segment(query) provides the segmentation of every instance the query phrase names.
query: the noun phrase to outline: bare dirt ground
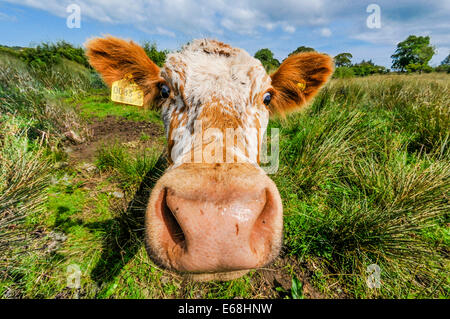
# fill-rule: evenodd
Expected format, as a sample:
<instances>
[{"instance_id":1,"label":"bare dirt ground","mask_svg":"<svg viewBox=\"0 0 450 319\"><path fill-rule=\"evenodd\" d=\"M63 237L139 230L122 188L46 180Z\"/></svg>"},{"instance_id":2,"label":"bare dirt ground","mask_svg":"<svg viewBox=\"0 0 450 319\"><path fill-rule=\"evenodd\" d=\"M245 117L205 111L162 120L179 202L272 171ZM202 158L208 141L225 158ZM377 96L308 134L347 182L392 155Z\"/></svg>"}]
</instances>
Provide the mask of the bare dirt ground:
<instances>
[{"instance_id":1,"label":"bare dirt ground","mask_svg":"<svg viewBox=\"0 0 450 319\"><path fill-rule=\"evenodd\" d=\"M157 138L162 136L163 132L160 126L152 122L140 121L132 121L113 116L106 116L105 118L99 119L93 119L89 127L92 136L89 140L83 143L75 145L68 145L70 149L68 153L70 162L92 162L98 149L103 145L109 145L117 142L122 144L127 143L131 143L130 146L141 147L148 147L152 145ZM141 138L142 134L148 135L148 140L144 141Z\"/></svg>"},{"instance_id":2,"label":"bare dirt ground","mask_svg":"<svg viewBox=\"0 0 450 319\"><path fill-rule=\"evenodd\" d=\"M303 297L307 299L322 299L327 297L318 291L311 283L311 273L304 269L304 265L300 265L295 259L287 256L281 256L269 267L258 271L261 276L261 289L265 290L276 291L276 288L282 288L282 290L278 292L278 298L287 295L286 291L289 292L292 287L292 276L289 271L289 267L294 272L302 284L302 289Z\"/></svg>"}]
</instances>

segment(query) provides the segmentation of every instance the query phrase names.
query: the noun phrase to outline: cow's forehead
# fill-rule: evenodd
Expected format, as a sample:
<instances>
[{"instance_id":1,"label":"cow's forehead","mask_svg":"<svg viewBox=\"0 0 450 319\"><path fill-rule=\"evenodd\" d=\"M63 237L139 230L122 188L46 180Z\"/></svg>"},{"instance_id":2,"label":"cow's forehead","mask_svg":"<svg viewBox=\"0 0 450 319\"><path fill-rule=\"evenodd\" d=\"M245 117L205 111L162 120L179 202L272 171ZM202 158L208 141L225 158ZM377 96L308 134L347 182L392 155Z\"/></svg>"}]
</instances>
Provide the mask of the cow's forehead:
<instances>
[{"instance_id":1,"label":"cow's forehead","mask_svg":"<svg viewBox=\"0 0 450 319\"><path fill-rule=\"evenodd\" d=\"M223 136L229 128L235 130L245 141L243 148L231 147L230 152L243 160L257 165L262 138L268 122L268 110L262 102L262 94L271 86L271 81L260 61L252 57L245 51L214 40L203 39L194 41L183 47L181 51L169 54L161 71L161 75L171 86L174 92L174 98L162 101L162 116L169 141L169 151L174 167L181 164L186 158L191 159L191 152L195 149L194 136L202 134L203 130L195 130L195 123L199 121L204 129L215 129L220 131ZM216 160L221 161L221 157L218 152Z\"/></svg>"},{"instance_id":2,"label":"cow's forehead","mask_svg":"<svg viewBox=\"0 0 450 319\"><path fill-rule=\"evenodd\" d=\"M259 60L255 59L242 49L232 47L216 40L203 39L201 40L195 40L184 46L181 51L172 53L168 55L165 66L162 70L162 76L166 78L176 89L181 89L183 94L189 99L197 99L201 102L205 102L214 95L214 98L228 99L237 104L244 102L239 100L251 98L251 94L256 94L270 85L270 79Z\"/></svg>"}]
</instances>

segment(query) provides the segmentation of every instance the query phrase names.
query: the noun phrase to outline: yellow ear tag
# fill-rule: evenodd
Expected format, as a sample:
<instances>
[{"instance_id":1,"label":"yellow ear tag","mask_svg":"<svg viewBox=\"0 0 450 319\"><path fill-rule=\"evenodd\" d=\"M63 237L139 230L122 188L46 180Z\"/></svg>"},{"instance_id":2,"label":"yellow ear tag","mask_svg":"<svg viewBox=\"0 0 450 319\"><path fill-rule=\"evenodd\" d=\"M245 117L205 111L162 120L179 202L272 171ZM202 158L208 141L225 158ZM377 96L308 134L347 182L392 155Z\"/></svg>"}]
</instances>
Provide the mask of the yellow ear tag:
<instances>
[{"instance_id":1,"label":"yellow ear tag","mask_svg":"<svg viewBox=\"0 0 450 319\"><path fill-rule=\"evenodd\" d=\"M299 87L301 91L304 91L306 87L306 83L302 82L297 82L297 86Z\"/></svg>"},{"instance_id":2,"label":"yellow ear tag","mask_svg":"<svg viewBox=\"0 0 450 319\"><path fill-rule=\"evenodd\" d=\"M143 92L137 84L133 80L131 74L127 74L123 79L113 82L111 88L111 100L115 102L133 105L138 106L143 106L144 100L144 96Z\"/></svg>"}]
</instances>

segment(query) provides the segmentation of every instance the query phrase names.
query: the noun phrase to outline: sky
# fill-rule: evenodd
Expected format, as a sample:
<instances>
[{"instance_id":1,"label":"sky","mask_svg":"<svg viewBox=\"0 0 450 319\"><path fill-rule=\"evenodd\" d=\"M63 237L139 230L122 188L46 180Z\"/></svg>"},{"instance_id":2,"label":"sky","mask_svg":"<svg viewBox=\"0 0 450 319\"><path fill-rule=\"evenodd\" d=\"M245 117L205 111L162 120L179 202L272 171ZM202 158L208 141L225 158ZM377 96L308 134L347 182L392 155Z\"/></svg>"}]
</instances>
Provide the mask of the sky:
<instances>
[{"instance_id":1,"label":"sky","mask_svg":"<svg viewBox=\"0 0 450 319\"><path fill-rule=\"evenodd\" d=\"M196 38L213 38L243 49L252 54L262 48L269 48L280 61L298 47L304 45L333 56L342 52L350 52L353 56L352 62L371 59L377 64L390 68L392 63L391 57L398 43L412 34L419 36L430 36L432 45L437 49L430 65L438 65L450 52L450 0L360 0L356 1L342 0L228 0L168 0L164 1L152 0L125 1L121 0L0 0L0 44L11 46L32 46L42 42L51 42L62 40L78 45L83 45L87 39L108 34L138 42L148 41L157 43L159 49L178 50L185 43ZM79 27L69 28L74 22L74 3L79 10Z\"/></svg>"}]
</instances>

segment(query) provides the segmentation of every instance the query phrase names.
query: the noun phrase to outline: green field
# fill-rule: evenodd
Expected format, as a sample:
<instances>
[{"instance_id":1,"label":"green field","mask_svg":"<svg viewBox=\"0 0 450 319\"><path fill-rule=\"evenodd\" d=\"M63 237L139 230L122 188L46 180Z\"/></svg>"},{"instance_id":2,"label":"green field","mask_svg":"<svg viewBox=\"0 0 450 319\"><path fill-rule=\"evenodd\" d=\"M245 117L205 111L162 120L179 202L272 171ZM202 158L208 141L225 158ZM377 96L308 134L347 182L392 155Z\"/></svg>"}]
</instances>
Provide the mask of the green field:
<instances>
[{"instance_id":1,"label":"green field","mask_svg":"<svg viewBox=\"0 0 450 319\"><path fill-rule=\"evenodd\" d=\"M331 80L309 106L297 114L271 120L269 127L280 127L280 167L276 174L270 176L278 186L284 206L284 242L281 256L267 268L255 270L239 279L227 282L196 283L156 266L147 256L143 242L143 217L146 201L152 186L165 169L165 141L158 112L110 103L108 89L100 82L97 75L83 66L64 59L46 68L28 65L14 56L2 53L0 57L0 297L5 298L450 298L450 219L449 184L450 170L450 75L441 73L406 75L379 75ZM380 268L381 288L371 289L367 286L367 266L377 264ZM67 267L75 264L81 271L81 288L67 288ZM75 146L67 138L68 131L81 142ZM129 127L128 132L121 132L120 126ZM102 125L108 128L98 133Z\"/></svg>"}]
</instances>

